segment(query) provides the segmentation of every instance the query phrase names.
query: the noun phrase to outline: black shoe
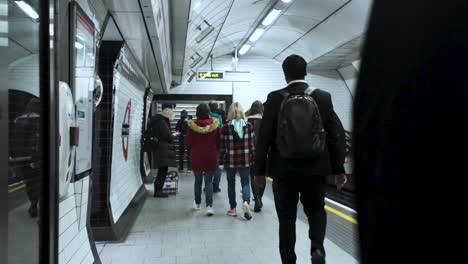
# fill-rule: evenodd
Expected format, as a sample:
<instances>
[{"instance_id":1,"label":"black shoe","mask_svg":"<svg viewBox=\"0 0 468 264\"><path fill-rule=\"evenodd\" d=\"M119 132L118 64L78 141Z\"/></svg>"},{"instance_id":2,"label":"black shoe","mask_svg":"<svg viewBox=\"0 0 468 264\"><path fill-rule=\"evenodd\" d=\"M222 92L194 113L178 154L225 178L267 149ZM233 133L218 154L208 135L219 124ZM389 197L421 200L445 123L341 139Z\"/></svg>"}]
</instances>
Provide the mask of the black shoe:
<instances>
[{"instance_id":1,"label":"black shoe","mask_svg":"<svg viewBox=\"0 0 468 264\"><path fill-rule=\"evenodd\" d=\"M38 211L37 204L31 204L30 209L29 207L28 212L31 218L36 218L38 215Z\"/></svg>"},{"instance_id":2,"label":"black shoe","mask_svg":"<svg viewBox=\"0 0 468 264\"><path fill-rule=\"evenodd\" d=\"M222 190L218 187L219 188L214 188L213 192L216 193L222 192L220 191Z\"/></svg>"},{"instance_id":3,"label":"black shoe","mask_svg":"<svg viewBox=\"0 0 468 264\"><path fill-rule=\"evenodd\" d=\"M261 210L262 208L256 205L254 207L254 212L257 213L261 212Z\"/></svg>"},{"instance_id":4,"label":"black shoe","mask_svg":"<svg viewBox=\"0 0 468 264\"><path fill-rule=\"evenodd\" d=\"M323 251L318 249L313 252L312 253L312 264L325 264L325 255Z\"/></svg>"},{"instance_id":5,"label":"black shoe","mask_svg":"<svg viewBox=\"0 0 468 264\"><path fill-rule=\"evenodd\" d=\"M164 193L156 193L155 192L154 197L161 198L167 198L170 196L168 194Z\"/></svg>"}]
</instances>

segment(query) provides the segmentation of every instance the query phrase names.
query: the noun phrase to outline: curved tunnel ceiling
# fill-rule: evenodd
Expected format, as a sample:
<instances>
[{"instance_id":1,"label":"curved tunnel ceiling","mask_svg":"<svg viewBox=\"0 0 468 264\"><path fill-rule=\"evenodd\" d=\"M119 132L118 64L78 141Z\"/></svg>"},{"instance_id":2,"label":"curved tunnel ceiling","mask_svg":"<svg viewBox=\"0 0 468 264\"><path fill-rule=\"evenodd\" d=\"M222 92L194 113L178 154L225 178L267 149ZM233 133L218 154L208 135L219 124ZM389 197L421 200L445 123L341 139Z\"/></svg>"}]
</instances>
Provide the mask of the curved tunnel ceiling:
<instances>
[{"instance_id":1,"label":"curved tunnel ceiling","mask_svg":"<svg viewBox=\"0 0 468 264\"><path fill-rule=\"evenodd\" d=\"M309 63L338 48L344 44L358 38L365 30L368 13L372 0L294 0L289 5L281 4L283 11L277 20L266 31L245 56L261 56L281 61L289 55L295 53L303 56ZM183 67L183 79L187 80L193 71L208 61L208 57L212 54L214 58L226 55L232 54L236 47L240 47L260 23L262 18L282 0L192 0ZM196 28L204 24L204 20L215 28L202 42L197 43L196 39L205 27ZM199 55L204 58L197 64L192 64ZM332 60L329 65L334 65Z\"/></svg>"}]
</instances>

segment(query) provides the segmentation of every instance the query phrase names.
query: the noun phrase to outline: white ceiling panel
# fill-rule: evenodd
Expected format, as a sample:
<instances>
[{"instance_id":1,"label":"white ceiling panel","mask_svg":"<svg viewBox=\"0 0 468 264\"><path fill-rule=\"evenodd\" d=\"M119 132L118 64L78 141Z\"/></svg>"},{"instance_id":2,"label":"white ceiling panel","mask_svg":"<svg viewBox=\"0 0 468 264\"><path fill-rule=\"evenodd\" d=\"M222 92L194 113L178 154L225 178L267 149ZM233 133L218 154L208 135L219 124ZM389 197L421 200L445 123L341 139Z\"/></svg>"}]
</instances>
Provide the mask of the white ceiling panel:
<instances>
[{"instance_id":1,"label":"white ceiling panel","mask_svg":"<svg viewBox=\"0 0 468 264\"><path fill-rule=\"evenodd\" d=\"M114 11L121 12L119 11L132 12L141 12L140 6L139 5L138 0L117 1L112 0L105 0L106 3L110 11Z\"/></svg>"},{"instance_id":2,"label":"white ceiling panel","mask_svg":"<svg viewBox=\"0 0 468 264\"><path fill-rule=\"evenodd\" d=\"M121 30L122 34L126 40L134 39L133 40L137 39L141 40L147 38L147 34L143 27L136 30L136 27L144 26L144 23L141 12L112 12L113 15L118 24L120 30Z\"/></svg>"},{"instance_id":3,"label":"white ceiling panel","mask_svg":"<svg viewBox=\"0 0 468 264\"><path fill-rule=\"evenodd\" d=\"M269 1L265 0L258 1L246 0L236 0L221 32L212 54L217 57L233 52L235 48L240 46L243 39L247 37L246 34L255 26L260 15L266 11L265 9L268 5Z\"/></svg>"},{"instance_id":4,"label":"white ceiling panel","mask_svg":"<svg viewBox=\"0 0 468 264\"><path fill-rule=\"evenodd\" d=\"M329 1L317 0L295 0L270 28L253 47L249 54L265 56L269 58L272 58L281 52L305 34L315 26L345 3L348 0L333 0Z\"/></svg>"},{"instance_id":5,"label":"white ceiling panel","mask_svg":"<svg viewBox=\"0 0 468 264\"><path fill-rule=\"evenodd\" d=\"M213 47L227 16L232 9L233 0L226 1L226 0L197 0L192 2L188 28L187 33L187 40L184 58L183 76L187 79L187 72L193 69L189 66L194 62L191 58L197 53L204 58L194 67L196 68L202 65L207 59ZM199 43L196 41L197 37L210 25L215 29Z\"/></svg>"},{"instance_id":6,"label":"white ceiling panel","mask_svg":"<svg viewBox=\"0 0 468 264\"><path fill-rule=\"evenodd\" d=\"M285 56L295 53L301 55L311 61L329 52L359 36L365 31L371 0L353 0L339 11L306 35L294 43L281 54L278 55L274 58L281 61Z\"/></svg>"}]
</instances>

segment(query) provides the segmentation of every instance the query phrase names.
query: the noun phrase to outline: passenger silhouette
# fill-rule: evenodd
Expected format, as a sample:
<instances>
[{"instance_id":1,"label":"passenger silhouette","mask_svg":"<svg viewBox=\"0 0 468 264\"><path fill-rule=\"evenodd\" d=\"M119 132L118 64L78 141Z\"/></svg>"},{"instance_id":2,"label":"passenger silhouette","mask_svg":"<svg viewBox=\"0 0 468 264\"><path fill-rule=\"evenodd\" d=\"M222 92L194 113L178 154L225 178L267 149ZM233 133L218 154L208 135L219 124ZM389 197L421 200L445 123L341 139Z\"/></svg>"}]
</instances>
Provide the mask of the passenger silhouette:
<instances>
[{"instance_id":1,"label":"passenger silhouette","mask_svg":"<svg viewBox=\"0 0 468 264\"><path fill-rule=\"evenodd\" d=\"M152 165L156 168L158 168L158 172L154 184L154 197L165 198L169 196L163 192L164 185L168 172L168 167L177 167L176 156L174 146L174 136L171 132L170 126L170 122L173 118L173 111L169 108L164 108L161 114L158 114L152 117L149 122L149 127L151 127L152 137L158 138L159 142L156 148L152 152Z\"/></svg>"},{"instance_id":2,"label":"passenger silhouette","mask_svg":"<svg viewBox=\"0 0 468 264\"><path fill-rule=\"evenodd\" d=\"M465 130L468 116L468 0L448 1L417 0L411 1L396 0L392 1L374 1L363 53L358 84L356 91L353 121L354 125L354 170L356 178L361 264L376 263L468 263L467 245L468 221L465 213L468 206L468 180L466 163L468 159L468 135Z\"/></svg>"},{"instance_id":3,"label":"passenger silhouette","mask_svg":"<svg viewBox=\"0 0 468 264\"><path fill-rule=\"evenodd\" d=\"M213 180L216 170L218 170L218 151L220 139L219 128L219 123L218 119L209 117L210 109L207 104L200 104L197 108L196 112L197 120L188 122L188 126L189 128L185 140L185 144L193 156L191 158L191 168L195 175L194 194L195 192L194 206L195 210L199 210L201 203L201 197L203 178L205 182L206 210L207 215L210 216L214 214L213 207Z\"/></svg>"},{"instance_id":4,"label":"passenger silhouette","mask_svg":"<svg viewBox=\"0 0 468 264\"><path fill-rule=\"evenodd\" d=\"M309 237L312 243L311 250L312 263L317 264L325 263L325 255L324 242L326 227L326 213L324 207L326 176L334 174L339 189L347 182L344 167L344 144L340 144L339 137L341 133L339 125L334 118L335 114L330 93L317 89L310 93L309 86L305 80L307 72L307 64L303 57L296 55L291 55L284 60L282 67L288 84L286 88L270 93L264 106L265 110L258 138L255 164L256 168L256 181L263 181L267 170L266 162L268 158L270 166L269 170L273 177L273 189L276 209L279 221L280 254L283 263L296 263L295 245L296 239L296 231L295 226L297 214L297 204L300 198L309 222ZM288 109L292 112L282 115L282 111ZM279 145L289 139L293 141ZM279 120L283 115L289 118ZM290 100L291 96L299 100ZM284 156L291 152L291 156ZM299 142L294 145L290 143Z\"/></svg>"},{"instance_id":5,"label":"passenger silhouette","mask_svg":"<svg viewBox=\"0 0 468 264\"><path fill-rule=\"evenodd\" d=\"M28 103L23 114L15 119L14 130L15 143L14 149L20 150L14 155L19 155L23 160L18 168L17 173L20 178L25 181L27 195L30 202L30 206L28 210L30 217L38 217L38 206L41 189L41 155L40 148L41 144L40 137L40 121L41 123L40 113L41 107L39 98L32 98Z\"/></svg>"}]
</instances>

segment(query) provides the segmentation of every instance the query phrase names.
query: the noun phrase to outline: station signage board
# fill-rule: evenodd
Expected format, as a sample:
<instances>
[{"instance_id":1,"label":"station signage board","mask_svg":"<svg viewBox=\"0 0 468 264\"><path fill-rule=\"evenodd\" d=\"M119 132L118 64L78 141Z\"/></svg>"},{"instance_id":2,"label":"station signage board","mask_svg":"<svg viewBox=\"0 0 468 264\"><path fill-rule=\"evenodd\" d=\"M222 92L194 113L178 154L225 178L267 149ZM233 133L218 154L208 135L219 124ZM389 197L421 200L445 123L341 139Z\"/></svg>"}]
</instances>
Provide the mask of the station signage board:
<instances>
[{"instance_id":1,"label":"station signage board","mask_svg":"<svg viewBox=\"0 0 468 264\"><path fill-rule=\"evenodd\" d=\"M197 81L205 81L226 82L250 82L250 79L251 75L249 71L198 71L197 74Z\"/></svg>"},{"instance_id":2,"label":"station signage board","mask_svg":"<svg viewBox=\"0 0 468 264\"><path fill-rule=\"evenodd\" d=\"M224 72L220 71L200 71L198 72L197 73L197 80L223 80L224 78Z\"/></svg>"}]
</instances>

